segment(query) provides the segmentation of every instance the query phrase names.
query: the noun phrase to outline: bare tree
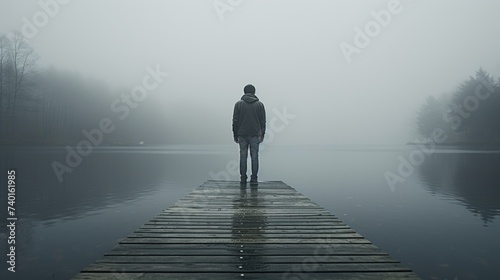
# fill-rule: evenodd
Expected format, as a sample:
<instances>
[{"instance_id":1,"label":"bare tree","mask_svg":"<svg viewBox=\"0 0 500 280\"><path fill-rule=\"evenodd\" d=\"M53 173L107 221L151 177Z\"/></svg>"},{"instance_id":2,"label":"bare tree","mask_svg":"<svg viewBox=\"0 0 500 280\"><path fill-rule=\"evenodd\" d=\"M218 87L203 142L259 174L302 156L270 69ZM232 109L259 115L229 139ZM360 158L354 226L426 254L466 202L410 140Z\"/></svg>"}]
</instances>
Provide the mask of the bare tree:
<instances>
[{"instance_id":1,"label":"bare tree","mask_svg":"<svg viewBox=\"0 0 500 280\"><path fill-rule=\"evenodd\" d=\"M20 93L29 85L29 78L34 72L38 56L30 46L26 42L22 34L18 32L14 33L11 39L10 50L10 56L12 60L13 71L14 77L12 103L13 106L11 108L13 112L13 116L15 117L15 112L17 108L17 102L18 102Z\"/></svg>"},{"instance_id":2,"label":"bare tree","mask_svg":"<svg viewBox=\"0 0 500 280\"><path fill-rule=\"evenodd\" d=\"M7 61L8 50L7 45L9 44L8 39L5 35L0 35L0 136L2 136L3 129L6 123L4 118L5 114L5 111L7 107L5 100L6 100L6 91L5 86L6 76L6 72L8 68Z\"/></svg>"},{"instance_id":3,"label":"bare tree","mask_svg":"<svg viewBox=\"0 0 500 280\"><path fill-rule=\"evenodd\" d=\"M0 47L0 52L1 90L1 114L3 126L2 133L10 134L14 133L13 126L16 119L16 113L19 109L19 102L22 95L27 93L27 90L30 85L30 79L35 71L37 61L39 57L27 43L22 34L17 31L8 36L2 36Z\"/></svg>"}]
</instances>

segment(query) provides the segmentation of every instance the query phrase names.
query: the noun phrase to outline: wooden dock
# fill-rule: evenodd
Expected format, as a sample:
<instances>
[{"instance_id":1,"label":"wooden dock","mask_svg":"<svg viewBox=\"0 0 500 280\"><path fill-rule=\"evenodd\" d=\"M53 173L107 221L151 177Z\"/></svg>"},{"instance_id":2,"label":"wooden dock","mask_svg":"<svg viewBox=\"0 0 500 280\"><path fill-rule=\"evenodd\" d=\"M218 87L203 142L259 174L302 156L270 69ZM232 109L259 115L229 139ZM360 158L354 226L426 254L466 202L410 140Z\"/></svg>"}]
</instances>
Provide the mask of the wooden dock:
<instances>
[{"instance_id":1,"label":"wooden dock","mask_svg":"<svg viewBox=\"0 0 500 280\"><path fill-rule=\"evenodd\" d=\"M145 224L121 242L101 259L83 269L74 279L263 279L301 280L312 279L419 279L411 270L382 251L326 210L281 181L259 182L258 186L242 185L234 181L208 181Z\"/></svg>"}]
</instances>

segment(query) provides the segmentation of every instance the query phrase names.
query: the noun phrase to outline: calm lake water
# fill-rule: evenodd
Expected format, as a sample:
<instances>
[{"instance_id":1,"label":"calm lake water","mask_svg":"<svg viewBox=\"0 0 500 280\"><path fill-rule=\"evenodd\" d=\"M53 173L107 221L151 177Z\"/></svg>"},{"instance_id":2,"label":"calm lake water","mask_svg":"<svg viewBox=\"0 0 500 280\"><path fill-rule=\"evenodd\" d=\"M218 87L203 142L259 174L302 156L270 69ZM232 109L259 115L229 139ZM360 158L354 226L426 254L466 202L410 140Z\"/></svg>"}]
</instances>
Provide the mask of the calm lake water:
<instances>
[{"instance_id":1,"label":"calm lake water","mask_svg":"<svg viewBox=\"0 0 500 280\"><path fill-rule=\"evenodd\" d=\"M375 244L411 268L424 279L500 279L500 169L500 152L484 150L476 151L450 148L437 150L425 157L423 163L408 177L391 189L384 178L384 172L389 171L397 174L400 157L407 158L414 147L268 147L261 152L261 168L259 180L282 180L334 214ZM0 148L1 196L0 219L4 225L0 230L1 254L1 279L68 279L84 267L96 260L141 225L209 179L225 179L238 180L236 160L238 151L235 146L182 146L127 148L101 148L84 158L81 164L59 182L50 164L55 160L64 163L66 152L63 148L40 149L32 148L11 150ZM7 171L14 167L17 175L16 209L18 218L16 232L16 273L7 272L6 257Z\"/></svg>"}]
</instances>

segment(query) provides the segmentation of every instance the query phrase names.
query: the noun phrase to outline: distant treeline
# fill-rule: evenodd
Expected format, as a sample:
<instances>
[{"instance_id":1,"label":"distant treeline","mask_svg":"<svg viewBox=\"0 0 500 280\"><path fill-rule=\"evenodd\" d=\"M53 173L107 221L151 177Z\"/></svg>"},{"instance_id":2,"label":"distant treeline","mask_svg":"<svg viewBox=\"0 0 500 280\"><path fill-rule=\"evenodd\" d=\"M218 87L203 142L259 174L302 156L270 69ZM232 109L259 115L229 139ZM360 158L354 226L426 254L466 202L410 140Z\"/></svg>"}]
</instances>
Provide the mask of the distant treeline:
<instances>
[{"instance_id":1,"label":"distant treeline","mask_svg":"<svg viewBox=\"0 0 500 280\"><path fill-rule=\"evenodd\" d=\"M101 119L110 115L111 102L127 90L125 88L112 93L103 81L83 78L80 74L57 70L53 68L41 69L37 64L38 56L20 33L12 33L8 36L0 34L0 145L73 145L83 139L82 130L97 128ZM446 144L461 143L473 143L500 144L500 79L496 79L481 68L474 75L459 85L454 93L437 97L429 96L418 112L417 124L420 135L429 140L436 128L446 131ZM162 127L158 124L149 126L144 125L155 117L144 115L132 117L121 123L121 127L103 139L103 145L123 145L138 144L149 132L151 142L164 143L164 137L154 134Z\"/></svg>"},{"instance_id":2,"label":"distant treeline","mask_svg":"<svg viewBox=\"0 0 500 280\"><path fill-rule=\"evenodd\" d=\"M28 44L20 33L14 33L8 36L0 34L0 145L70 145L78 143L83 137L82 130L96 128L102 118L110 114L110 105L113 99L118 93L112 93L103 81L83 78L80 74L57 70L53 68L42 69L37 66L38 56ZM121 129L119 132L107 135L102 144L137 144L132 129Z\"/></svg>"},{"instance_id":3,"label":"distant treeline","mask_svg":"<svg viewBox=\"0 0 500 280\"><path fill-rule=\"evenodd\" d=\"M432 134L435 129L440 129L444 130L446 138L445 144L500 144L500 79L496 79L484 70L481 67L475 74L460 84L453 93L447 95L443 94L437 98L433 96L429 96L418 112L418 117L417 122L419 134L426 139L432 138Z\"/></svg>"}]
</instances>

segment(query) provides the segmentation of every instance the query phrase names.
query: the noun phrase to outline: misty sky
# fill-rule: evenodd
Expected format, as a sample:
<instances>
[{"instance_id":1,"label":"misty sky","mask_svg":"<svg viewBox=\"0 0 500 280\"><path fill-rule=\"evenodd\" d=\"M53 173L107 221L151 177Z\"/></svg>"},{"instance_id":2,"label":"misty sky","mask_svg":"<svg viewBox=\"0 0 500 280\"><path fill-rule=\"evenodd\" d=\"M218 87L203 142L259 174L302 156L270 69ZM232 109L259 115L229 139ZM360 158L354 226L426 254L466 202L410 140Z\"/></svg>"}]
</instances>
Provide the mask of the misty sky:
<instances>
[{"instance_id":1,"label":"misty sky","mask_svg":"<svg viewBox=\"0 0 500 280\"><path fill-rule=\"evenodd\" d=\"M340 47L342 42L355 46L355 27L362 29L374 19L371 11L387 10L390 0L377 1L245 0L220 16L215 9L213 0L135 0L74 0L59 7L59 11L28 40L40 57L40 65L77 71L86 76L102 79L112 88L138 86L146 74L145 67L158 65L170 75L137 110L156 110L158 118L146 124L175 135L181 141L197 138L199 143L232 143L231 118L234 103L241 97L244 85L252 82L256 87L257 95L266 105L268 120L274 117L273 109L280 111L286 106L287 112L296 115L284 129L276 134L275 144L402 144L415 139L415 112L429 94L438 95L449 92L481 66L496 77L500 76L500 23L498 19L499 1L480 0L400 1L399 10L359 53L353 54L349 64ZM12 30L21 30L26 23L23 16L33 23L33 15L43 10L37 1L0 0L0 32L6 33ZM238 1L219 0L224 3Z\"/></svg>"}]
</instances>

